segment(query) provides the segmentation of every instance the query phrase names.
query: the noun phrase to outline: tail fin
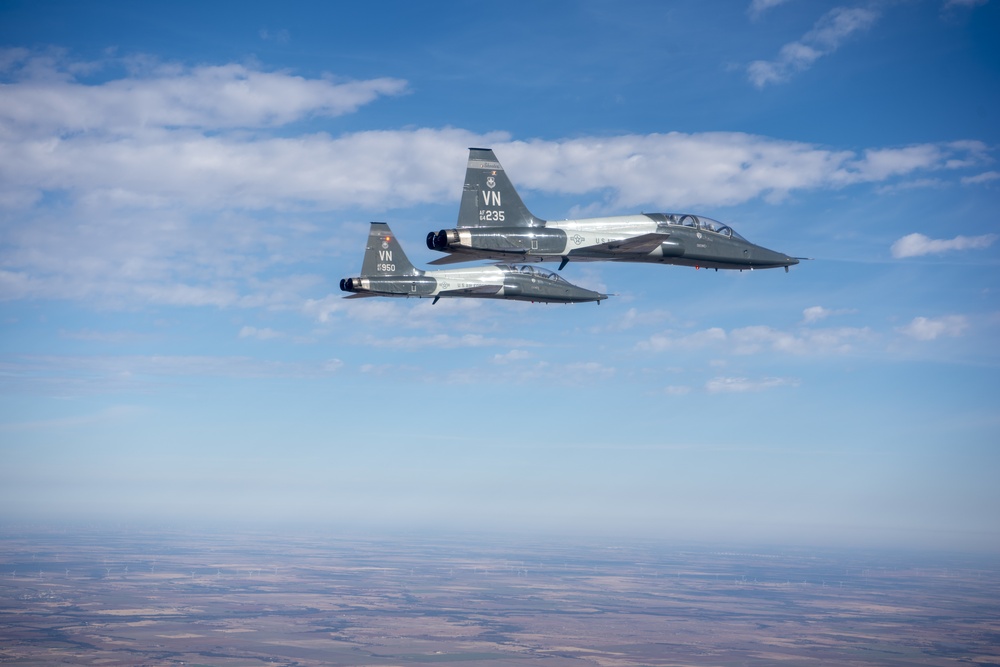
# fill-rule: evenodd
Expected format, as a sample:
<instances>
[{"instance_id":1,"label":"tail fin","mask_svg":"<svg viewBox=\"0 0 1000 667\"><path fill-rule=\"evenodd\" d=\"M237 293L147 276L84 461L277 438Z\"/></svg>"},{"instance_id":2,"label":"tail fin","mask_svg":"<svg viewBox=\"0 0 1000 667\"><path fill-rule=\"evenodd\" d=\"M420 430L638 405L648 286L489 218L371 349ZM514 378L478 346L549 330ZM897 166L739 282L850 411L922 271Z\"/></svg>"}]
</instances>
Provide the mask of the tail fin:
<instances>
[{"instance_id":1,"label":"tail fin","mask_svg":"<svg viewBox=\"0 0 1000 667\"><path fill-rule=\"evenodd\" d=\"M414 276L424 274L410 263L397 239L386 223L372 222L362 268L362 277L385 276Z\"/></svg>"},{"instance_id":2,"label":"tail fin","mask_svg":"<svg viewBox=\"0 0 1000 667\"><path fill-rule=\"evenodd\" d=\"M528 211L502 167L491 149L469 148L470 152L458 218L457 227L485 227L492 226L525 227L544 226L545 221L534 216Z\"/></svg>"}]
</instances>

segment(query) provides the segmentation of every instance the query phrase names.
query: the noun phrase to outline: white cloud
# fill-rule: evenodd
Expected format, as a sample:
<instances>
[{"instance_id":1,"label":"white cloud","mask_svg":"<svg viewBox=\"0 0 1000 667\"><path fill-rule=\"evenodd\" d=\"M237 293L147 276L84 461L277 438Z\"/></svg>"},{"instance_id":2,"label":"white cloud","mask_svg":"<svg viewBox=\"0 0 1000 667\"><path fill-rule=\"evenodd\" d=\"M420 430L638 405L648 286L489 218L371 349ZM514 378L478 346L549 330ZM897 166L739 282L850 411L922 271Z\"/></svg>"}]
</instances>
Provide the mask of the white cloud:
<instances>
[{"instance_id":1,"label":"white cloud","mask_svg":"<svg viewBox=\"0 0 1000 667\"><path fill-rule=\"evenodd\" d=\"M87 329L74 331L60 330L59 335L64 338L76 340L92 341L115 344L120 344L128 342L134 342L148 337L147 335L128 331L98 331Z\"/></svg>"},{"instance_id":2,"label":"white cloud","mask_svg":"<svg viewBox=\"0 0 1000 667\"><path fill-rule=\"evenodd\" d=\"M308 299L304 304L302 308L304 313L322 323L330 322L332 315L344 309L345 305L342 297L329 295L320 299Z\"/></svg>"},{"instance_id":3,"label":"white cloud","mask_svg":"<svg viewBox=\"0 0 1000 667\"><path fill-rule=\"evenodd\" d=\"M803 310L803 324L813 324L832 316L854 313L856 311L852 309L829 309L819 306L813 306Z\"/></svg>"},{"instance_id":4,"label":"white cloud","mask_svg":"<svg viewBox=\"0 0 1000 667\"><path fill-rule=\"evenodd\" d=\"M732 330L728 341L735 354L755 354L763 350L801 355L818 354L845 354L853 351L855 342L869 339L871 335L870 329L846 327L823 329L804 329L797 333L782 331L766 326L750 326Z\"/></svg>"},{"instance_id":5,"label":"white cloud","mask_svg":"<svg viewBox=\"0 0 1000 667\"><path fill-rule=\"evenodd\" d=\"M752 1L747 13L756 18L757 17L766 11L780 5L784 4L790 0L752 0Z\"/></svg>"},{"instance_id":6,"label":"white cloud","mask_svg":"<svg viewBox=\"0 0 1000 667\"><path fill-rule=\"evenodd\" d=\"M142 208L253 209L299 207L329 209L357 206L381 209L457 200L467 145L493 145L509 170L529 187L567 193L611 190L614 205L656 204L674 207L733 204L764 196L779 198L796 189L838 186L981 162L986 146L973 142L870 149L862 155L741 133L661 134L510 143L499 133L483 135L453 128L358 132L334 138L326 134L273 136L261 132L313 115L357 108L353 97L328 80L307 80L284 73L253 72L240 64L179 71L152 81L138 78L92 86L62 79L31 78L8 84L0 101L0 199L12 205L31 206L53 191L94 207L126 209ZM225 81L243 92L227 95L214 91L228 87ZM331 101L345 96L353 100L342 108ZM374 83L364 90L381 90Z\"/></svg>"},{"instance_id":7,"label":"white cloud","mask_svg":"<svg viewBox=\"0 0 1000 667\"><path fill-rule=\"evenodd\" d=\"M276 361L236 356L184 355L72 356L25 356L4 361L0 378L0 391L8 391L15 382L19 392L41 391L62 396L88 395L106 392L130 392L152 388L163 382L165 378L187 377L260 378L305 378L322 377L339 369L342 364L334 358L321 363Z\"/></svg>"},{"instance_id":8,"label":"white cloud","mask_svg":"<svg viewBox=\"0 0 1000 667\"><path fill-rule=\"evenodd\" d=\"M987 4L989 0L947 0L944 5L945 10L953 8L970 8Z\"/></svg>"},{"instance_id":9,"label":"white cloud","mask_svg":"<svg viewBox=\"0 0 1000 667\"><path fill-rule=\"evenodd\" d=\"M279 242L258 222L221 215L206 224L172 211L44 211L0 218L0 229L5 245L0 251L0 300L40 298L92 301L109 308L140 303L226 307L290 305L300 300L299 293L316 285L317 278L305 276L263 277L258 275L281 262L272 250L294 238L294 232L282 230L287 237Z\"/></svg>"},{"instance_id":10,"label":"white cloud","mask_svg":"<svg viewBox=\"0 0 1000 667\"><path fill-rule=\"evenodd\" d=\"M262 27L258 34L263 41L273 41L279 44L287 44L291 38L290 32L286 29L280 29L276 31L272 31Z\"/></svg>"},{"instance_id":11,"label":"white cloud","mask_svg":"<svg viewBox=\"0 0 1000 667\"><path fill-rule=\"evenodd\" d=\"M876 192L880 194L895 194L908 191L917 190L929 190L942 188L948 185L948 182L939 178L917 178L912 180L895 182L877 187ZM960 179L964 185L965 178Z\"/></svg>"},{"instance_id":12,"label":"white cloud","mask_svg":"<svg viewBox=\"0 0 1000 667\"><path fill-rule=\"evenodd\" d=\"M739 377L720 377L707 381L706 390L710 393L736 393L757 392L787 386L798 386L798 380L787 378L767 378L755 380Z\"/></svg>"},{"instance_id":13,"label":"white cloud","mask_svg":"<svg viewBox=\"0 0 1000 667\"><path fill-rule=\"evenodd\" d=\"M494 381L521 385L543 383L549 385L554 384L577 387L584 385L596 385L617 375L617 369L596 361L584 361L565 363L555 363L543 360L538 360L528 364L518 364L507 367L502 367L498 370L490 369L489 376ZM454 369L447 374L445 381L451 384L475 384L482 381L484 370L474 366L465 366Z\"/></svg>"},{"instance_id":14,"label":"white cloud","mask_svg":"<svg viewBox=\"0 0 1000 667\"><path fill-rule=\"evenodd\" d=\"M995 181L1000 180L1000 172L996 171L987 171L974 176L964 177L960 180L963 185L975 185L994 182Z\"/></svg>"},{"instance_id":15,"label":"white cloud","mask_svg":"<svg viewBox=\"0 0 1000 667\"><path fill-rule=\"evenodd\" d=\"M454 335L441 333L423 336L398 336L390 338L367 335L362 342L368 346L401 349L436 348L450 349L449 348L512 346L533 346L539 344L528 340L519 340L501 339L475 334Z\"/></svg>"},{"instance_id":16,"label":"white cloud","mask_svg":"<svg viewBox=\"0 0 1000 667\"><path fill-rule=\"evenodd\" d=\"M322 323L329 324L334 322L333 314L337 312L357 324L365 326L375 325L382 331L414 330L424 332L444 331L453 339L461 339L463 333L469 333L471 337L465 340L472 341L484 338L486 334L499 328L497 318L497 310L515 313L531 309L534 305L523 302L495 301L488 303L481 299L457 298L445 298L435 304L429 299L400 299L376 297L346 301L341 296L329 295L323 299L309 303L309 308L305 311ZM413 337L413 346L418 347L433 344L425 336ZM400 336L398 342L406 341L408 337Z\"/></svg>"},{"instance_id":17,"label":"white cloud","mask_svg":"<svg viewBox=\"0 0 1000 667\"><path fill-rule=\"evenodd\" d=\"M623 315L592 329L594 333L613 331L624 331L632 329L636 327L658 323L670 318L669 311L658 309L639 309L632 307L627 310Z\"/></svg>"},{"instance_id":18,"label":"white cloud","mask_svg":"<svg viewBox=\"0 0 1000 667\"><path fill-rule=\"evenodd\" d=\"M787 81L793 75L809 68L817 60L836 51L848 37L860 31L869 29L879 19L879 13L873 9L856 7L838 7L831 10L817 21L813 28L799 40L785 45L780 51L778 57L772 61L756 61L750 64L747 69L751 82L759 89L767 85Z\"/></svg>"},{"instance_id":19,"label":"white cloud","mask_svg":"<svg viewBox=\"0 0 1000 667\"><path fill-rule=\"evenodd\" d=\"M820 306L815 306L804 309L803 314L803 319L804 323L809 324L822 320L831 315L833 311L824 308Z\"/></svg>"},{"instance_id":20,"label":"white cloud","mask_svg":"<svg viewBox=\"0 0 1000 667\"><path fill-rule=\"evenodd\" d=\"M603 207L628 210L646 206L670 209L736 204L761 197L776 201L795 191L870 183L987 163L989 149L979 141L871 149L858 153L740 133L679 133L572 138L558 141L511 141L504 133L480 134L456 128L417 128L344 134L298 134L286 124L320 114L346 113L375 98L403 90L384 81L340 83L232 64L191 68L138 61L130 74L97 86L79 81L74 73L94 70L90 63L70 63L62 57L10 50L0 53L0 67L10 79L0 100L0 268L0 300L46 298L91 301L105 307L126 307L139 303L233 307L298 308L325 324L343 307L338 295L319 298L309 292L326 278L290 275L262 278L267 272L294 264L296 254L283 254L293 242L314 249L316 236L331 231L295 223L295 215L360 208L376 211L458 200L468 145L492 145L508 170L527 188L565 194L610 193ZM429 326L455 306L443 303L428 311L408 311L353 302L350 317L395 316L401 326ZM632 311L614 325L624 329L670 315Z\"/></svg>"},{"instance_id":21,"label":"white cloud","mask_svg":"<svg viewBox=\"0 0 1000 667\"><path fill-rule=\"evenodd\" d=\"M528 359L531 355L527 351L519 349L514 349L502 354L499 353L494 355L493 359L494 363L505 364L512 362L522 361Z\"/></svg>"},{"instance_id":22,"label":"white cloud","mask_svg":"<svg viewBox=\"0 0 1000 667\"><path fill-rule=\"evenodd\" d=\"M27 56L22 59L7 58L7 75L20 81L6 86L0 101L0 127L14 126L37 137L98 132L114 135L126 135L158 128L192 128L204 130L275 127L313 116L337 116L350 113L382 96L403 94L407 89L406 81L384 78L362 81L336 81L331 78L307 79L284 72L267 72L241 64L209 65L190 68L174 64L131 61L141 64L126 76L97 85L79 83L72 74L72 63Z\"/></svg>"},{"instance_id":23,"label":"white cloud","mask_svg":"<svg viewBox=\"0 0 1000 667\"><path fill-rule=\"evenodd\" d=\"M960 235L952 239L932 239L920 233L912 233L901 238L892 245L891 252L894 258L916 257L931 254L936 254L954 250L982 249L991 246L998 238L998 234L988 234L970 237Z\"/></svg>"},{"instance_id":24,"label":"white cloud","mask_svg":"<svg viewBox=\"0 0 1000 667\"><path fill-rule=\"evenodd\" d=\"M368 363L360 365L360 371L365 374L377 375L382 376L398 370L398 367L394 366L391 364L373 364Z\"/></svg>"},{"instance_id":25,"label":"white cloud","mask_svg":"<svg viewBox=\"0 0 1000 667\"><path fill-rule=\"evenodd\" d=\"M928 164L945 163L947 159L942 154L942 146L929 144L920 145L897 148L869 149L864 152L864 159L857 162L857 169L863 180L877 182L882 181L893 176L912 173L924 169Z\"/></svg>"},{"instance_id":26,"label":"white cloud","mask_svg":"<svg viewBox=\"0 0 1000 667\"><path fill-rule=\"evenodd\" d=\"M954 337L961 336L968 327L968 321L966 317L959 315L951 315L938 318L916 317L908 324L897 329L900 333L917 340L932 341L943 336Z\"/></svg>"},{"instance_id":27,"label":"white cloud","mask_svg":"<svg viewBox=\"0 0 1000 667\"><path fill-rule=\"evenodd\" d=\"M493 145L506 170L528 187L566 194L611 190L611 207L632 207L647 204L678 210L692 206L737 204L760 197L778 201L794 190L841 187L861 183L880 183L895 178L981 163L989 160L987 146L980 142L957 142L864 150L861 154L850 151L834 151L809 144L785 141L741 133L715 132L692 134L676 133L593 138L586 137L554 142L539 141L502 143Z\"/></svg>"},{"instance_id":28,"label":"white cloud","mask_svg":"<svg viewBox=\"0 0 1000 667\"><path fill-rule=\"evenodd\" d=\"M284 334L281 333L269 328L263 328L259 329L252 326L243 326L239 332L238 336L241 338L255 338L259 340L268 340L283 337Z\"/></svg>"},{"instance_id":29,"label":"white cloud","mask_svg":"<svg viewBox=\"0 0 1000 667\"><path fill-rule=\"evenodd\" d=\"M616 371L613 367L607 366L598 362L589 361L587 362L575 362L567 364L565 368L566 372L575 377L602 377L607 378L613 376Z\"/></svg>"},{"instance_id":30,"label":"white cloud","mask_svg":"<svg viewBox=\"0 0 1000 667\"><path fill-rule=\"evenodd\" d=\"M64 192L83 203L120 209L182 207L209 209L321 208L372 207L381 209L457 199L462 177L462 156L469 141L490 142L488 138L459 130L413 130L358 133L337 138L322 134L289 138L249 137L243 134L207 135L192 130L142 130L126 137L106 137L88 133L64 138L30 139L15 132L0 141L6 157L0 162L1 194L7 201L35 203L47 192Z\"/></svg>"},{"instance_id":31,"label":"white cloud","mask_svg":"<svg viewBox=\"0 0 1000 667\"><path fill-rule=\"evenodd\" d=\"M653 335L645 341L641 341L635 346L638 350L661 351L676 349L690 350L713 346L726 341L727 335L724 329L715 327L703 331L686 334L679 334L673 331L668 331Z\"/></svg>"},{"instance_id":32,"label":"white cloud","mask_svg":"<svg viewBox=\"0 0 1000 667\"><path fill-rule=\"evenodd\" d=\"M849 327L818 329L803 328L797 332L785 331L762 325L735 328L728 332L720 328L713 328L689 334L681 335L671 331L653 335L648 339L635 345L637 350L663 351L676 349L689 351L704 348L724 351L738 355L751 355L766 351L799 355L822 355L851 353L858 342L870 340L874 334L867 328L855 328Z\"/></svg>"}]
</instances>

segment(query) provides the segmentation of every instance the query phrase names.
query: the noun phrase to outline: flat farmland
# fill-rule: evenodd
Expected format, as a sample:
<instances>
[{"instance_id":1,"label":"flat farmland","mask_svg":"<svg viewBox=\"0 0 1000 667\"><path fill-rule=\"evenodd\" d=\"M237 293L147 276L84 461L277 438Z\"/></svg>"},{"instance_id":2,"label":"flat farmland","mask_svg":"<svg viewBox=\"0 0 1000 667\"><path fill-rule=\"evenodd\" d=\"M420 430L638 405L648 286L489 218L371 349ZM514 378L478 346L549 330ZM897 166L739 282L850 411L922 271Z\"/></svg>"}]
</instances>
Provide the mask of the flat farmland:
<instances>
[{"instance_id":1,"label":"flat farmland","mask_svg":"<svg viewBox=\"0 0 1000 667\"><path fill-rule=\"evenodd\" d=\"M1000 665L1000 568L996 556L775 548L738 549L645 542L528 540L489 536L354 536L329 532L199 532L136 530L45 530L6 527L0 535L0 663L15 665L199 665L255 667L269 665L523 665L624 667L634 665Z\"/></svg>"}]
</instances>

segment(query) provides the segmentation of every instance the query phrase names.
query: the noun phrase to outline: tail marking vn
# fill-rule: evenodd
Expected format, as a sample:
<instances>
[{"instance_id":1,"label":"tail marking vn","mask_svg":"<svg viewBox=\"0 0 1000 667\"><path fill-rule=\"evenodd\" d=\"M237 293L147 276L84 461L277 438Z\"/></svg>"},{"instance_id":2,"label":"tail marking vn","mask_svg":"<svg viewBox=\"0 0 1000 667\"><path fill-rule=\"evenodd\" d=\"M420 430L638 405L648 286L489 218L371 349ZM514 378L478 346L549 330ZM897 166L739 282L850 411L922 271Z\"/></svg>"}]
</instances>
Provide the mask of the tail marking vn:
<instances>
[{"instance_id":1,"label":"tail marking vn","mask_svg":"<svg viewBox=\"0 0 1000 667\"><path fill-rule=\"evenodd\" d=\"M545 221L532 215L526 207L491 149L470 148L465 181L459 210L458 227L470 227L493 226L499 223L513 227L531 227L544 226Z\"/></svg>"}]
</instances>

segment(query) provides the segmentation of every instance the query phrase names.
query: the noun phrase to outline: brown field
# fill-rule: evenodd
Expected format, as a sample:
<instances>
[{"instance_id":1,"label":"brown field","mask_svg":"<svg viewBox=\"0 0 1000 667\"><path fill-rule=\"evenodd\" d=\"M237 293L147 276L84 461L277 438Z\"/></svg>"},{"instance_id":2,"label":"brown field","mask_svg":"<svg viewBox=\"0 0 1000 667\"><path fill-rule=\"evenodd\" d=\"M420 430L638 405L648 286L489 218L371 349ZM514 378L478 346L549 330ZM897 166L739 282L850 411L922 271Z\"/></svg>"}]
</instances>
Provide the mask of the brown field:
<instances>
[{"instance_id":1,"label":"brown field","mask_svg":"<svg viewBox=\"0 0 1000 667\"><path fill-rule=\"evenodd\" d=\"M0 665L199 665L254 667L270 665L520 665L625 667L635 665L1000 665L1000 565L996 557L776 549L744 553L656 544L519 543L498 538L447 539L438 537L354 538L324 534L224 534L134 531L30 531L7 527L0 534Z\"/></svg>"}]
</instances>

